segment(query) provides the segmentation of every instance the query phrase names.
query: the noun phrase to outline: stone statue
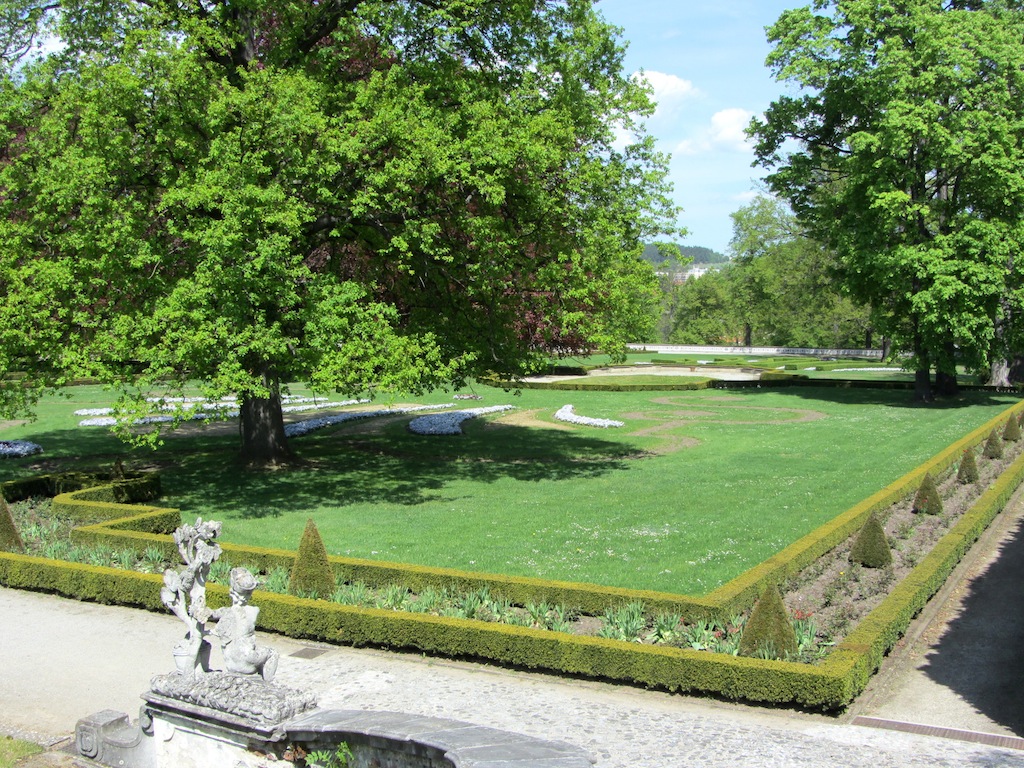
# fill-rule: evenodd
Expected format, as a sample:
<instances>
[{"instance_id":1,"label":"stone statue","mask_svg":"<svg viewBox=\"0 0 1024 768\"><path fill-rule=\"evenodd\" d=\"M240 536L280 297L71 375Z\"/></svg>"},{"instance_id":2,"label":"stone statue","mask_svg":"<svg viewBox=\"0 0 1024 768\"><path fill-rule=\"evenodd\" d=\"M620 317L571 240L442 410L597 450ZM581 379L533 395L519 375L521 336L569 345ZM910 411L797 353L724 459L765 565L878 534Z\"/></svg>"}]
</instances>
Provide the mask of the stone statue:
<instances>
[{"instance_id":1,"label":"stone statue","mask_svg":"<svg viewBox=\"0 0 1024 768\"><path fill-rule=\"evenodd\" d=\"M205 622L211 616L206 604L206 583L211 564L220 556L221 548L215 540L220 533L221 523L213 521L204 522L199 517L194 526L185 524L176 529L173 536L185 565L180 570L167 569L164 573L161 601L186 624L187 630L185 638L176 644L173 651L177 671L186 676L200 675L209 672L209 660L210 646L206 636Z\"/></svg>"},{"instance_id":2,"label":"stone statue","mask_svg":"<svg viewBox=\"0 0 1024 768\"><path fill-rule=\"evenodd\" d=\"M176 672L154 676L146 698L152 707L165 708L200 707L224 715L239 718L254 727L272 727L317 706L313 693L299 691L270 682L278 669L279 653L273 649L257 646L255 632L259 608L247 604L258 583L254 575L246 568L233 568L230 574L231 606L211 611L206 605L206 583L212 563L220 557L221 549L216 540L221 530L221 523L199 518L194 526L184 524L174 531L174 540L185 564L182 569L165 571L161 598L164 604L187 625L187 634L174 648ZM221 642L225 671L211 671L209 634L217 636ZM217 620L216 629L210 632L205 625L211 620Z\"/></svg>"},{"instance_id":3,"label":"stone statue","mask_svg":"<svg viewBox=\"0 0 1024 768\"><path fill-rule=\"evenodd\" d=\"M240 567L230 570L230 594L232 606L213 610L209 617L217 621L217 627L213 633L219 637L226 670L237 674L260 675L267 683L272 680L277 669L279 654L275 649L257 646L255 634L259 608L248 604L252 592L259 584L249 569Z\"/></svg>"}]
</instances>

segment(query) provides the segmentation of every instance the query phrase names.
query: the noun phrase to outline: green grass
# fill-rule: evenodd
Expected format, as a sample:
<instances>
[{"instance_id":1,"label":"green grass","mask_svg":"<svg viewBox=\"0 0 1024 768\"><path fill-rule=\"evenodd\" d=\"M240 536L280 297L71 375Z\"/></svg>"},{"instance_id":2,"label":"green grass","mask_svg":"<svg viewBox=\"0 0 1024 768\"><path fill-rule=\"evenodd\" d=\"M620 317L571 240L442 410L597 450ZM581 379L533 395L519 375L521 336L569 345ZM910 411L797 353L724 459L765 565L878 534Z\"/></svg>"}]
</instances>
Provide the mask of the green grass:
<instances>
[{"instance_id":1,"label":"green grass","mask_svg":"<svg viewBox=\"0 0 1024 768\"><path fill-rule=\"evenodd\" d=\"M914 406L905 392L806 389L628 393L523 391L520 395L477 386L484 399L464 406L515 404L520 424L494 425L494 417L468 422L464 437L411 436L405 418L342 425L293 440L293 446L306 465L298 469L265 473L244 472L236 465L237 434L168 439L159 451L127 450L99 428L78 428L74 408L103 405L107 394L97 387L73 389L70 399L45 400L36 423L2 430L0 439L28 438L45 446L43 457L5 461L5 474L20 475L55 466L108 464L120 455L130 463L154 462L163 468L164 503L180 507L186 520L199 516L223 520L225 541L294 550L308 517L313 517L331 554L701 595L728 581L908 471L1016 401L1011 397L974 394L937 406ZM578 415L625 420L623 429L549 429L555 409L572 402ZM417 401L446 402L451 395L436 393Z\"/></svg>"},{"instance_id":2,"label":"green grass","mask_svg":"<svg viewBox=\"0 0 1024 768\"><path fill-rule=\"evenodd\" d=\"M42 747L33 743L5 736L0 736L0 768L12 768L17 761L30 755L37 754L43 751Z\"/></svg>"}]
</instances>

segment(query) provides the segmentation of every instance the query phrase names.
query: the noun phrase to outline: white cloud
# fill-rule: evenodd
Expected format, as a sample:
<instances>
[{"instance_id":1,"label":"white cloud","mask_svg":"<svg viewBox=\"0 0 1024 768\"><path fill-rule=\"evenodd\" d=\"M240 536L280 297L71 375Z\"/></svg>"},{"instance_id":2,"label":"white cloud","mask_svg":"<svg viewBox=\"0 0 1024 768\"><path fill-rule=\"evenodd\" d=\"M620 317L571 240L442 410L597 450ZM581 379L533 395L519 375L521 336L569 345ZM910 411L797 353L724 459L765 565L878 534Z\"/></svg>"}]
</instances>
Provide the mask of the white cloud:
<instances>
[{"instance_id":1,"label":"white cloud","mask_svg":"<svg viewBox=\"0 0 1024 768\"><path fill-rule=\"evenodd\" d=\"M712 130L711 139L713 144L725 147L734 151L747 151L751 148L745 132L754 114L741 108L730 108L716 113L712 116L711 123Z\"/></svg>"},{"instance_id":2,"label":"white cloud","mask_svg":"<svg viewBox=\"0 0 1024 768\"><path fill-rule=\"evenodd\" d=\"M712 114L709 125L702 129L696 137L685 139L676 146L675 153L685 155L691 155L703 152L718 150L733 152L750 152L751 144L745 134L745 130L754 114L742 108L729 108Z\"/></svg>"},{"instance_id":3,"label":"white cloud","mask_svg":"<svg viewBox=\"0 0 1024 768\"><path fill-rule=\"evenodd\" d=\"M674 75L651 70L633 73L632 78L637 81L646 80L652 90L652 97L657 105L655 116L663 116L676 110L687 99L700 95L700 91L696 88L692 82Z\"/></svg>"}]
</instances>

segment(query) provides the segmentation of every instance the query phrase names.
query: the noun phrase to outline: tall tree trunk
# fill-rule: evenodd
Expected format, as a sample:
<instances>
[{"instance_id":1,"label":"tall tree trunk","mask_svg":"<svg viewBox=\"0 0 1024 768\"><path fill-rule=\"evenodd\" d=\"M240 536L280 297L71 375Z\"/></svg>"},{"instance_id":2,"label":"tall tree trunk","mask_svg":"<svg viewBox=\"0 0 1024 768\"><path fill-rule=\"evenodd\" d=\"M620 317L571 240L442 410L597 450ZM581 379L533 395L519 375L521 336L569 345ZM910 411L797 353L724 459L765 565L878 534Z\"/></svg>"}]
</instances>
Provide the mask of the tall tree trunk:
<instances>
[{"instance_id":1,"label":"tall tree trunk","mask_svg":"<svg viewBox=\"0 0 1024 768\"><path fill-rule=\"evenodd\" d=\"M945 397L952 397L959 394L959 387L956 374L945 371L936 371L935 378L935 388L937 395Z\"/></svg>"},{"instance_id":2,"label":"tall tree trunk","mask_svg":"<svg viewBox=\"0 0 1024 768\"><path fill-rule=\"evenodd\" d=\"M988 385L998 387L1010 387L1010 362L1004 358L1000 359L993 359L990 364Z\"/></svg>"},{"instance_id":3,"label":"tall tree trunk","mask_svg":"<svg viewBox=\"0 0 1024 768\"><path fill-rule=\"evenodd\" d=\"M1000 310L997 314L995 324L995 331L990 354L989 385L999 387L1011 387L1014 380L1020 381L1021 361L1019 357L1011 361L1011 345L1008 337L1012 328L1017 320L1013 305L1005 293L1000 301ZM1012 272L1013 264L1012 259L1008 267L1008 271Z\"/></svg>"},{"instance_id":4,"label":"tall tree trunk","mask_svg":"<svg viewBox=\"0 0 1024 768\"><path fill-rule=\"evenodd\" d=\"M240 409L241 456L246 465L273 466L289 463L294 458L285 435L279 382L275 372L266 368L261 374L265 385L270 393L269 397L263 398L243 396Z\"/></svg>"},{"instance_id":5,"label":"tall tree trunk","mask_svg":"<svg viewBox=\"0 0 1024 768\"><path fill-rule=\"evenodd\" d=\"M933 399L930 374L930 359L925 349L919 332L914 333L915 380L914 401L929 402Z\"/></svg>"},{"instance_id":6,"label":"tall tree trunk","mask_svg":"<svg viewBox=\"0 0 1024 768\"><path fill-rule=\"evenodd\" d=\"M937 395L948 397L956 396L960 392L956 374L956 351L954 343L948 340L943 346L943 352L941 358L937 363L935 377Z\"/></svg>"},{"instance_id":7,"label":"tall tree trunk","mask_svg":"<svg viewBox=\"0 0 1024 768\"><path fill-rule=\"evenodd\" d=\"M744 323L744 335L743 346L748 347L752 347L752 327L750 323Z\"/></svg>"}]
</instances>

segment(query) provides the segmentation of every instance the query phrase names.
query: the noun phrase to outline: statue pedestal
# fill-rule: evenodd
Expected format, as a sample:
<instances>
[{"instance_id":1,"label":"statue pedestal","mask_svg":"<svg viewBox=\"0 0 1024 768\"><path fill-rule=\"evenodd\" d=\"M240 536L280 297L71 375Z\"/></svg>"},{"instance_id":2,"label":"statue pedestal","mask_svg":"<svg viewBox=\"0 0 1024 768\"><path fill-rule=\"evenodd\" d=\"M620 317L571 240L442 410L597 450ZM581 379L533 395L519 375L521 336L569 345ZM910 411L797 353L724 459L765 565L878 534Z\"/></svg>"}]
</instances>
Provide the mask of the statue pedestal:
<instances>
[{"instance_id":1,"label":"statue pedestal","mask_svg":"<svg viewBox=\"0 0 1024 768\"><path fill-rule=\"evenodd\" d=\"M151 720L150 736L152 761L150 768L174 767L179 768L209 768L215 766L224 766L228 768L265 768L269 760L281 759L287 746L287 734L282 722L272 724L254 722L249 719L217 710L164 697L150 692L144 696L146 703L142 709Z\"/></svg>"},{"instance_id":2,"label":"statue pedestal","mask_svg":"<svg viewBox=\"0 0 1024 768\"><path fill-rule=\"evenodd\" d=\"M100 763L117 768L213 768L219 766L234 768L257 768L283 756L287 748L285 722L316 707L315 696L280 686L266 683L259 678L222 672L194 676L175 673L153 677L150 691L144 695L138 723L133 727L124 714L107 710L81 720L76 727L76 745L79 753Z\"/></svg>"},{"instance_id":3,"label":"statue pedestal","mask_svg":"<svg viewBox=\"0 0 1024 768\"><path fill-rule=\"evenodd\" d=\"M317 749L332 753L343 743L351 750L350 768L451 768L474 765L508 768L593 768L593 761L583 750L563 742L543 740L492 728L435 717L383 711L311 710L279 723L257 723L247 718L149 692L145 695L139 723L131 729L126 715L107 710L79 721L75 739L81 754L111 768L269 768L273 765L305 765L304 756Z\"/></svg>"}]
</instances>

